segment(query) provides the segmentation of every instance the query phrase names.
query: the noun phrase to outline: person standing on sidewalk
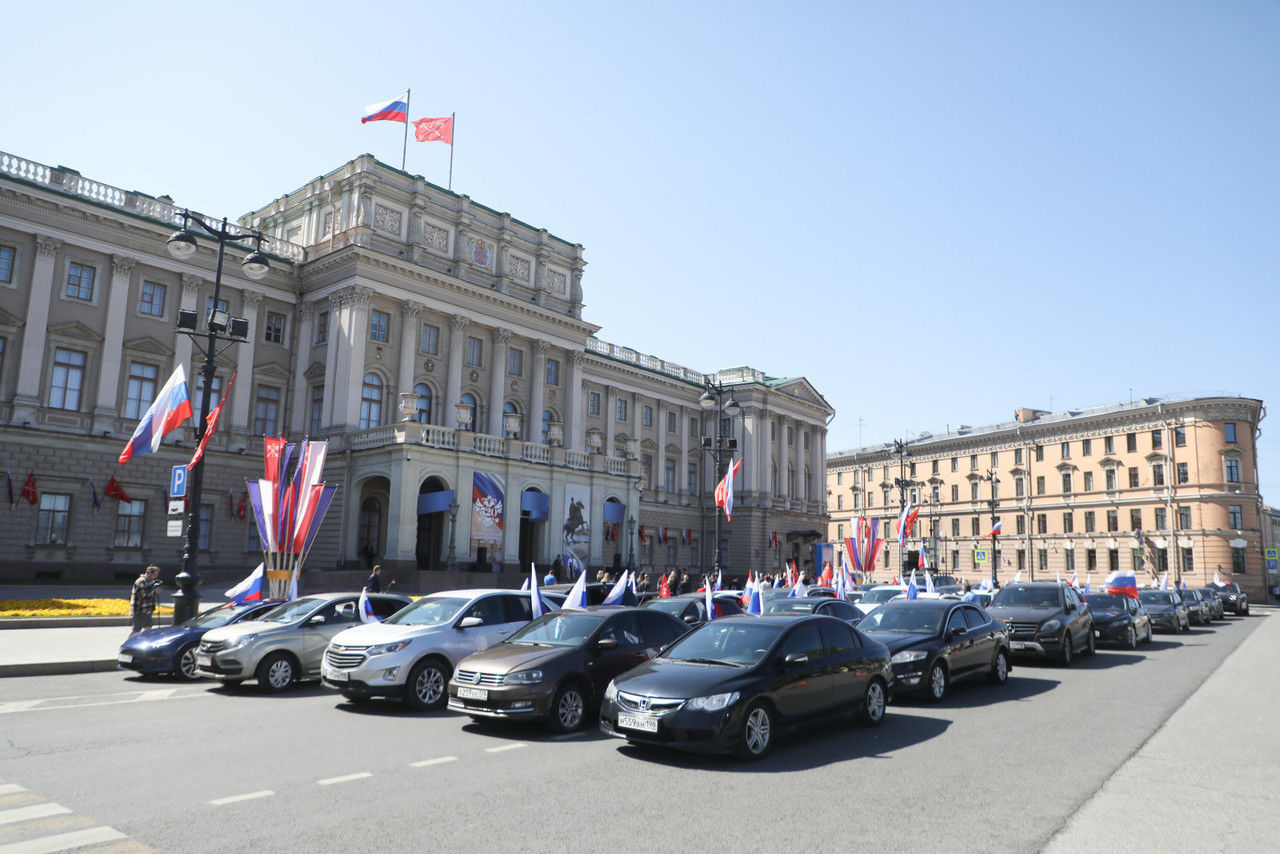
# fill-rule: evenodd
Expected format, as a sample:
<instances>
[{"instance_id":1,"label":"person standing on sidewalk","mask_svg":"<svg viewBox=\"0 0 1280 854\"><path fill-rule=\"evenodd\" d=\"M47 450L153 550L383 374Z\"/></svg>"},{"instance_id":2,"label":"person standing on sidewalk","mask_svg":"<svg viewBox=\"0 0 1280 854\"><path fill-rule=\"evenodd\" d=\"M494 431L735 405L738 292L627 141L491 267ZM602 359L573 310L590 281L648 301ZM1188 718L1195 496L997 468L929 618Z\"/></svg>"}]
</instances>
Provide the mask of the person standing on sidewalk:
<instances>
[{"instance_id":1,"label":"person standing on sidewalk","mask_svg":"<svg viewBox=\"0 0 1280 854\"><path fill-rule=\"evenodd\" d=\"M157 600L156 591L160 583L158 579L160 568L153 564L146 567L133 584L130 601L131 635L152 627L153 615Z\"/></svg>"}]
</instances>

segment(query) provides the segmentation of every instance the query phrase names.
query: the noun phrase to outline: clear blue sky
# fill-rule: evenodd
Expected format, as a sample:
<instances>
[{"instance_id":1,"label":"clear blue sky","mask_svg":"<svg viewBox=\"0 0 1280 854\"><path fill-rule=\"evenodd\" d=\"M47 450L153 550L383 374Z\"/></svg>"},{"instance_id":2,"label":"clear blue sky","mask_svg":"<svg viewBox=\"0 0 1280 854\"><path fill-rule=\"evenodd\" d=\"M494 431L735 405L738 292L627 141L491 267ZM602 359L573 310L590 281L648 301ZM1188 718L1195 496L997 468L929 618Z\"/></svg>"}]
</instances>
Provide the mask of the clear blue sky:
<instances>
[{"instance_id":1,"label":"clear blue sky","mask_svg":"<svg viewBox=\"0 0 1280 854\"><path fill-rule=\"evenodd\" d=\"M240 215L365 152L399 165L401 125L358 123L363 105L413 88L411 117L458 113L453 189L586 247L585 313L606 339L703 370L746 363L775 375L807 375L839 413L829 429L831 451L955 425L1003 422L1021 405L1060 411L1147 396L1232 392L1280 403L1277 355L1280 169L1280 6L1272 2L877 2L436 3L25 4L5 11L10 38L2 55L3 150L217 214ZM1270 504L1280 503L1279 411L1262 424L1262 484ZM408 169L442 185L447 181L448 147L409 141Z\"/></svg>"}]
</instances>

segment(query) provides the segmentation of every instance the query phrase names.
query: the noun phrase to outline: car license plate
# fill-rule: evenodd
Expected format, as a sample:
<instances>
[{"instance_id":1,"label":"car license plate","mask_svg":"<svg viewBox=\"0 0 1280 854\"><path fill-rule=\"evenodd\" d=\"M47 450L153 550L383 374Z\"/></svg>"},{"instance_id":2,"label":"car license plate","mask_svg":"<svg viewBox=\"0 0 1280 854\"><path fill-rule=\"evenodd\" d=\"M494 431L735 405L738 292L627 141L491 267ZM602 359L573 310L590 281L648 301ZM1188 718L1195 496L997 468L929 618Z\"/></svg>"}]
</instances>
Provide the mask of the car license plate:
<instances>
[{"instance_id":1,"label":"car license plate","mask_svg":"<svg viewBox=\"0 0 1280 854\"><path fill-rule=\"evenodd\" d=\"M325 665L322 669L322 676L332 682L350 682L350 674Z\"/></svg>"},{"instance_id":2,"label":"car license plate","mask_svg":"<svg viewBox=\"0 0 1280 854\"><path fill-rule=\"evenodd\" d=\"M1023 650L1028 649L1028 643L1023 641L1010 641L1010 648L1013 650Z\"/></svg>"},{"instance_id":3,"label":"car license plate","mask_svg":"<svg viewBox=\"0 0 1280 854\"><path fill-rule=\"evenodd\" d=\"M127 664L132 662L132 655L129 653L120 653L117 658L117 662Z\"/></svg>"},{"instance_id":4,"label":"car license plate","mask_svg":"<svg viewBox=\"0 0 1280 854\"><path fill-rule=\"evenodd\" d=\"M210 655L201 654L197 654L195 658L198 667L209 667L212 662Z\"/></svg>"},{"instance_id":5,"label":"car license plate","mask_svg":"<svg viewBox=\"0 0 1280 854\"><path fill-rule=\"evenodd\" d=\"M658 718L642 717L620 714L617 722L619 728L625 728L638 730L652 733L656 733L658 729Z\"/></svg>"},{"instance_id":6,"label":"car license plate","mask_svg":"<svg viewBox=\"0 0 1280 854\"><path fill-rule=\"evenodd\" d=\"M480 689L460 686L457 690L457 696L462 699L479 700L483 701L488 699L488 691L484 689Z\"/></svg>"}]
</instances>

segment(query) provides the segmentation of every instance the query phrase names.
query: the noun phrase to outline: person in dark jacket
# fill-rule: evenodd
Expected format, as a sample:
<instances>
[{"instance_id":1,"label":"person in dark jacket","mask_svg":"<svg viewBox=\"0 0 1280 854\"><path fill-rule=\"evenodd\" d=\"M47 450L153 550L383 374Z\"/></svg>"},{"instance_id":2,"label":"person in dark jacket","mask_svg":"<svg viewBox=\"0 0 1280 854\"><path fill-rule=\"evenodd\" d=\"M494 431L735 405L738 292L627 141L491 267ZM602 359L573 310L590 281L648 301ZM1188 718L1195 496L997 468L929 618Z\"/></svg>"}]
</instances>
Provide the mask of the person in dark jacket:
<instances>
[{"instance_id":1,"label":"person in dark jacket","mask_svg":"<svg viewBox=\"0 0 1280 854\"><path fill-rule=\"evenodd\" d=\"M370 593L378 593L382 592L382 584L380 579L381 569L381 565L374 565L370 574L366 582L365 587Z\"/></svg>"}]
</instances>

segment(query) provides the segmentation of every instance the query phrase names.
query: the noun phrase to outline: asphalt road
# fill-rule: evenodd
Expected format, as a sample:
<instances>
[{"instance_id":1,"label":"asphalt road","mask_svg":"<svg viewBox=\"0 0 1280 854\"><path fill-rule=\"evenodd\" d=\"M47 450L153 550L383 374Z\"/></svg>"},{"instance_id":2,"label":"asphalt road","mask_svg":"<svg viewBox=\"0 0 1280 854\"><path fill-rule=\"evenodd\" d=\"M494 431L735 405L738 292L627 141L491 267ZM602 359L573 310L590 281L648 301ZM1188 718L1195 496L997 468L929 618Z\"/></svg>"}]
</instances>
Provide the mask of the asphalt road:
<instances>
[{"instance_id":1,"label":"asphalt road","mask_svg":"<svg viewBox=\"0 0 1280 854\"><path fill-rule=\"evenodd\" d=\"M205 685L142 680L114 673L8 679L0 683L0 850L38 834L29 824L4 824L5 809L67 810L39 821L40 833L116 831L110 849L184 852L420 850L518 851L552 847L563 850L779 850L1038 851L1060 832L1267 617L1229 620L1185 635L1157 635L1155 643L1136 652L1102 650L1069 669L1039 664L1017 665L1007 686L959 685L943 703L898 702L877 730L836 723L779 743L771 755L757 764L629 747L593 731L558 739L533 726L478 727L452 713L413 715L388 702L356 706L315 685L277 696ZM1107 850L1113 846L1077 824L1071 827L1074 850ZM1222 716L1268 714L1268 709L1222 709ZM1200 767L1177 769L1175 756L1170 774L1197 774Z\"/></svg>"}]
</instances>

